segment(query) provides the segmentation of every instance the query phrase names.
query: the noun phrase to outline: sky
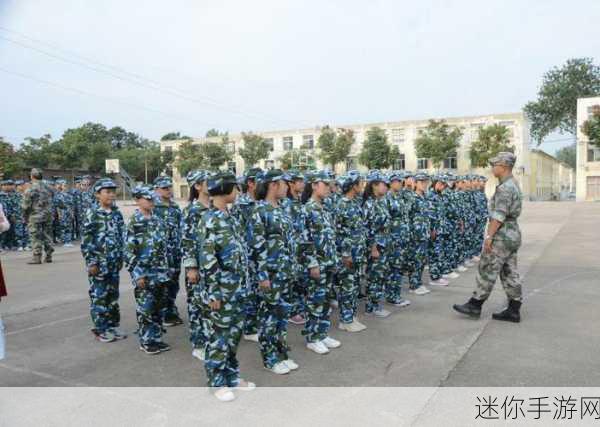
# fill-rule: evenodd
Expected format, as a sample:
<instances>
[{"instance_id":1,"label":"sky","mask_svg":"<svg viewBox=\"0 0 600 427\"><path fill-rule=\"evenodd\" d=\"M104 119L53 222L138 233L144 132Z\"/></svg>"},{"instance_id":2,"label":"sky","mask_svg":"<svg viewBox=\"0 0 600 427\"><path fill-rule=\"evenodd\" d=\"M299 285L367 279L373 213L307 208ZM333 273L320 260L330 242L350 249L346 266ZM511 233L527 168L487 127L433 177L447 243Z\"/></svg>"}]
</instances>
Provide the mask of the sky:
<instances>
[{"instance_id":1,"label":"sky","mask_svg":"<svg viewBox=\"0 0 600 427\"><path fill-rule=\"evenodd\" d=\"M535 99L544 72L572 57L592 57L598 64L600 51L600 1L596 0L385 1L331 0L239 0L101 0L0 0L0 135L17 145L25 137L49 133L56 139L66 130L90 121L122 127L154 140L171 131L202 137L209 128L237 132L431 118L521 111L527 102ZM550 153L572 141L569 135L552 134L541 148Z\"/></svg>"}]
</instances>

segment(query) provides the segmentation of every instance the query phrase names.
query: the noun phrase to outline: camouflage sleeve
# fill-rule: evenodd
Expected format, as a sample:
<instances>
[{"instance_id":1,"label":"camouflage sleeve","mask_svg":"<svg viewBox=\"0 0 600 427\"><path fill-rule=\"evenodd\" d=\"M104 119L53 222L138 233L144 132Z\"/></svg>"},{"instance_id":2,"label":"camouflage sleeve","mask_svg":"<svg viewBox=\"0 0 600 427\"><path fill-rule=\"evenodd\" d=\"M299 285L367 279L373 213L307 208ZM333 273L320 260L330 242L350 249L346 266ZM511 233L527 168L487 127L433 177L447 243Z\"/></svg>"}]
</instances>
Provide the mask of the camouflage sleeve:
<instances>
[{"instance_id":1,"label":"camouflage sleeve","mask_svg":"<svg viewBox=\"0 0 600 427\"><path fill-rule=\"evenodd\" d=\"M502 185L498 187L494 196L494 210L490 212L489 217L500 222L504 222L506 218L509 213L512 200L512 192Z\"/></svg>"},{"instance_id":2,"label":"camouflage sleeve","mask_svg":"<svg viewBox=\"0 0 600 427\"><path fill-rule=\"evenodd\" d=\"M22 208L23 215L26 221L27 221L28 218L31 212L32 204L31 190L27 190L24 194L22 200L21 208Z\"/></svg>"},{"instance_id":3,"label":"camouflage sleeve","mask_svg":"<svg viewBox=\"0 0 600 427\"><path fill-rule=\"evenodd\" d=\"M370 248L376 243L376 235L374 226L373 226L375 211L371 198L365 203L364 216L365 221L365 225L367 232L367 247Z\"/></svg>"},{"instance_id":4,"label":"camouflage sleeve","mask_svg":"<svg viewBox=\"0 0 600 427\"><path fill-rule=\"evenodd\" d=\"M337 214L337 218L336 229L337 233L340 238L340 245L339 249L342 257L350 257L352 254L352 248L353 244L351 236L352 230L348 225L352 219L350 216L351 212L349 212L348 205L342 202L338 206Z\"/></svg>"},{"instance_id":5,"label":"camouflage sleeve","mask_svg":"<svg viewBox=\"0 0 600 427\"><path fill-rule=\"evenodd\" d=\"M198 262L196 258L196 242L197 242L195 230L195 223L197 219L192 208L190 208L183 217L181 248L182 256L182 264L184 268L198 268Z\"/></svg>"},{"instance_id":6,"label":"camouflage sleeve","mask_svg":"<svg viewBox=\"0 0 600 427\"><path fill-rule=\"evenodd\" d=\"M249 221L248 220L247 230L249 246L248 248L250 256L251 262L253 262L257 273L257 278L258 282L270 279L266 266L267 260L267 243L265 237L265 228L263 220L260 214L260 208L256 207L254 211Z\"/></svg>"},{"instance_id":7,"label":"camouflage sleeve","mask_svg":"<svg viewBox=\"0 0 600 427\"><path fill-rule=\"evenodd\" d=\"M86 212L82 227L82 236L81 251L84 258L85 262L88 267L99 264L101 255L100 250L96 244L96 231L94 226L95 218L94 212L91 209Z\"/></svg>"},{"instance_id":8,"label":"camouflage sleeve","mask_svg":"<svg viewBox=\"0 0 600 427\"><path fill-rule=\"evenodd\" d=\"M216 227L214 219L205 217L201 223L201 227L206 229L204 238L201 245L201 249L203 256L201 260L200 265L204 273L206 280L206 285L208 296L210 301L220 301L224 298L221 289L221 268L218 261L218 243L220 230Z\"/></svg>"},{"instance_id":9,"label":"camouflage sleeve","mask_svg":"<svg viewBox=\"0 0 600 427\"><path fill-rule=\"evenodd\" d=\"M312 232L312 216L310 211L303 209L303 214L304 226L301 235L299 245L304 256L306 260L308 270L319 266L318 260L316 254L316 250L314 242L314 238Z\"/></svg>"},{"instance_id":10,"label":"camouflage sleeve","mask_svg":"<svg viewBox=\"0 0 600 427\"><path fill-rule=\"evenodd\" d=\"M139 251L141 244L141 242L137 231L135 215L130 220L127 229L126 234L124 254L125 261L128 271L129 271L134 282L138 280L139 278L144 277L144 272L139 265Z\"/></svg>"}]
</instances>

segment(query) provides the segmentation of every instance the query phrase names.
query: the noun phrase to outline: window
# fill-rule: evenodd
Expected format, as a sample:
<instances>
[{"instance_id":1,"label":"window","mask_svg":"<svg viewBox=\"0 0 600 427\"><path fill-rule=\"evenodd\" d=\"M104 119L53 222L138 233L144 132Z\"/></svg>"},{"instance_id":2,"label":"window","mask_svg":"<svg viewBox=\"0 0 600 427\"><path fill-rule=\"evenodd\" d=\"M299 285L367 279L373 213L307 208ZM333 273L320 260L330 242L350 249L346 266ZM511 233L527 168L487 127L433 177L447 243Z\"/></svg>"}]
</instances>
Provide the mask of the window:
<instances>
[{"instance_id":1,"label":"window","mask_svg":"<svg viewBox=\"0 0 600 427\"><path fill-rule=\"evenodd\" d=\"M231 161L227 163L227 169L235 175L237 173L236 170L236 163L235 161Z\"/></svg>"},{"instance_id":2,"label":"window","mask_svg":"<svg viewBox=\"0 0 600 427\"><path fill-rule=\"evenodd\" d=\"M274 151L274 139L272 138L265 138L265 142L270 146L270 151Z\"/></svg>"},{"instance_id":3,"label":"window","mask_svg":"<svg viewBox=\"0 0 600 427\"><path fill-rule=\"evenodd\" d=\"M457 160L456 153L455 153L443 161L443 167L446 169L457 169Z\"/></svg>"},{"instance_id":4,"label":"window","mask_svg":"<svg viewBox=\"0 0 600 427\"><path fill-rule=\"evenodd\" d=\"M312 135L303 135L303 144L301 148L306 149L313 149L314 147L314 136Z\"/></svg>"},{"instance_id":5,"label":"window","mask_svg":"<svg viewBox=\"0 0 600 427\"><path fill-rule=\"evenodd\" d=\"M288 137L283 137L282 142L283 140L283 150L288 151L292 150L293 148L293 137L291 136L286 136Z\"/></svg>"},{"instance_id":6,"label":"window","mask_svg":"<svg viewBox=\"0 0 600 427\"><path fill-rule=\"evenodd\" d=\"M346 171L348 171L357 169L357 161L356 157L348 157L346 160Z\"/></svg>"},{"instance_id":7,"label":"window","mask_svg":"<svg viewBox=\"0 0 600 427\"><path fill-rule=\"evenodd\" d=\"M173 151L173 147L171 146L165 146L164 148L164 152L167 152L172 153Z\"/></svg>"},{"instance_id":8,"label":"window","mask_svg":"<svg viewBox=\"0 0 600 427\"><path fill-rule=\"evenodd\" d=\"M595 112L598 112L596 113L600 114L600 105L593 105L595 106L591 106L587 107L588 119L592 117Z\"/></svg>"},{"instance_id":9,"label":"window","mask_svg":"<svg viewBox=\"0 0 600 427\"><path fill-rule=\"evenodd\" d=\"M394 170L402 170L406 169L405 164L405 154L401 153L398 158L394 163L393 166Z\"/></svg>"},{"instance_id":10,"label":"window","mask_svg":"<svg viewBox=\"0 0 600 427\"><path fill-rule=\"evenodd\" d=\"M274 161L272 160L265 160L264 163L264 168L268 170L269 170L274 168Z\"/></svg>"},{"instance_id":11,"label":"window","mask_svg":"<svg viewBox=\"0 0 600 427\"><path fill-rule=\"evenodd\" d=\"M428 159L424 158L420 158L418 159L417 160L417 169L428 169L429 162Z\"/></svg>"},{"instance_id":12,"label":"window","mask_svg":"<svg viewBox=\"0 0 600 427\"><path fill-rule=\"evenodd\" d=\"M587 154L587 161L590 162L600 161L600 149L588 149Z\"/></svg>"},{"instance_id":13,"label":"window","mask_svg":"<svg viewBox=\"0 0 600 427\"><path fill-rule=\"evenodd\" d=\"M404 134L404 129L392 129L391 134L391 139L393 144L399 144L397 145L404 143L405 139Z\"/></svg>"}]
</instances>

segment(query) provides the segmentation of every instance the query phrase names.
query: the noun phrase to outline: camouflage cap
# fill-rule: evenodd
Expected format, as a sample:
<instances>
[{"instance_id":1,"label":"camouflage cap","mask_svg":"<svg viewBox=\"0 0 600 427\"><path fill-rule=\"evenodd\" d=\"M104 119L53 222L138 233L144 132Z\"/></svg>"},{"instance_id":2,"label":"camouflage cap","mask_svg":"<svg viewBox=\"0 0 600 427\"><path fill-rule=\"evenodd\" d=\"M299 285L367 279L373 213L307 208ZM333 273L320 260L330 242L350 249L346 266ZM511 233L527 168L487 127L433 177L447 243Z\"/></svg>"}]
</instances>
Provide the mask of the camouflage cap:
<instances>
[{"instance_id":1,"label":"camouflage cap","mask_svg":"<svg viewBox=\"0 0 600 427\"><path fill-rule=\"evenodd\" d=\"M8 179L0 181L0 185L14 185L14 181L11 179Z\"/></svg>"},{"instance_id":2,"label":"camouflage cap","mask_svg":"<svg viewBox=\"0 0 600 427\"><path fill-rule=\"evenodd\" d=\"M247 171L246 171L244 175L244 179L246 182L250 179L256 179L258 175L262 174L263 172L264 171L260 168L252 168Z\"/></svg>"},{"instance_id":3,"label":"camouflage cap","mask_svg":"<svg viewBox=\"0 0 600 427\"><path fill-rule=\"evenodd\" d=\"M95 183L93 187L94 194L95 193L97 193L103 189L115 189L118 187L117 186L113 180L109 178L99 178Z\"/></svg>"},{"instance_id":4,"label":"camouflage cap","mask_svg":"<svg viewBox=\"0 0 600 427\"><path fill-rule=\"evenodd\" d=\"M368 173L366 178L368 182L380 182L389 183L388 179L381 171L377 170L370 170Z\"/></svg>"},{"instance_id":5,"label":"camouflage cap","mask_svg":"<svg viewBox=\"0 0 600 427\"><path fill-rule=\"evenodd\" d=\"M410 178L414 178L414 173L411 171L407 170L405 171L404 172L404 179Z\"/></svg>"},{"instance_id":6,"label":"camouflage cap","mask_svg":"<svg viewBox=\"0 0 600 427\"><path fill-rule=\"evenodd\" d=\"M190 187L197 183L199 183L205 180L206 180L207 175L206 171L200 170L194 170L189 172L186 176L186 179Z\"/></svg>"},{"instance_id":7,"label":"camouflage cap","mask_svg":"<svg viewBox=\"0 0 600 427\"><path fill-rule=\"evenodd\" d=\"M402 181L405 177L405 173L402 171L395 170L388 174L388 178L390 182L395 181Z\"/></svg>"},{"instance_id":8,"label":"camouflage cap","mask_svg":"<svg viewBox=\"0 0 600 427\"><path fill-rule=\"evenodd\" d=\"M276 181L285 179L285 173L280 169L272 169L265 172L261 175L260 180L264 183L268 183Z\"/></svg>"},{"instance_id":9,"label":"camouflage cap","mask_svg":"<svg viewBox=\"0 0 600 427\"><path fill-rule=\"evenodd\" d=\"M305 176L300 172L296 170L292 169L286 172L284 180L285 178L287 181L304 180Z\"/></svg>"},{"instance_id":10,"label":"camouflage cap","mask_svg":"<svg viewBox=\"0 0 600 427\"><path fill-rule=\"evenodd\" d=\"M63 178L58 178L60 179L56 179L55 182L58 185L65 185L67 184L67 180Z\"/></svg>"},{"instance_id":11,"label":"camouflage cap","mask_svg":"<svg viewBox=\"0 0 600 427\"><path fill-rule=\"evenodd\" d=\"M14 184L18 186L21 185L22 185L26 182L24 180L20 179L16 180L15 180Z\"/></svg>"},{"instance_id":12,"label":"camouflage cap","mask_svg":"<svg viewBox=\"0 0 600 427\"><path fill-rule=\"evenodd\" d=\"M138 185L132 190L132 194L133 198L138 199L142 198L148 200L153 200L154 196L152 189L148 186L142 185Z\"/></svg>"},{"instance_id":13,"label":"camouflage cap","mask_svg":"<svg viewBox=\"0 0 600 427\"><path fill-rule=\"evenodd\" d=\"M157 176L153 182L154 188L168 188L173 186L173 184L172 179L168 176Z\"/></svg>"},{"instance_id":14,"label":"camouflage cap","mask_svg":"<svg viewBox=\"0 0 600 427\"><path fill-rule=\"evenodd\" d=\"M224 185L233 184L237 185L237 180L234 174L229 171L221 171L210 175L207 179L207 185L209 191L215 190Z\"/></svg>"},{"instance_id":15,"label":"camouflage cap","mask_svg":"<svg viewBox=\"0 0 600 427\"><path fill-rule=\"evenodd\" d=\"M331 181L331 177L330 176L327 172L323 171L313 171L308 177L307 175L307 180L311 183L323 182L327 184Z\"/></svg>"},{"instance_id":16,"label":"camouflage cap","mask_svg":"<svg viewBox=\"0 0 600 427\"><path fill-rule=\"evenodd\" d=\"M425 173L421 172L417 173L414 176L415 181L427 181L431 179L429 175Z\"/></svg>"},{"instance_id":17,"label":"camouflage cap","mask_svg":"<svg viewBox=\"0 0 600 427\"><path fill-rule=\"evenodd\" d=\"M492 166L499 165L503 165L511 167L516 163L516 157L513 153L509 152L500 152L489 160L489 164Z\"/></svg>"}]
</instances>

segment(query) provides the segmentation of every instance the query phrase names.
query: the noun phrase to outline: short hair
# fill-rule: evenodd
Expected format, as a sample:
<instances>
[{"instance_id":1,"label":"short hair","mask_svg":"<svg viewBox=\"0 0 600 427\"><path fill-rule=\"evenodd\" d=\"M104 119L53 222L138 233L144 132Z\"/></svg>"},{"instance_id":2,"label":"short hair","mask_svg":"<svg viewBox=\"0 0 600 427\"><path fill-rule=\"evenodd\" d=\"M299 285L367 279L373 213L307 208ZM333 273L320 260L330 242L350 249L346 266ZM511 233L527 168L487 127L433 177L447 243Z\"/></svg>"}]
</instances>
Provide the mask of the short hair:
<instances>
[{"instance_id":1,"label":"short hair","mask_svg":"<svg viewBox=\"0 0 600 427\"><path fill-rule=\"evenodd\" d=\"M219 196L228 195L232 193L234 188L236 187L236 183L224 183L215 188L209 189L208 191L210 196Z\"/></svg>"}]
</instances>

